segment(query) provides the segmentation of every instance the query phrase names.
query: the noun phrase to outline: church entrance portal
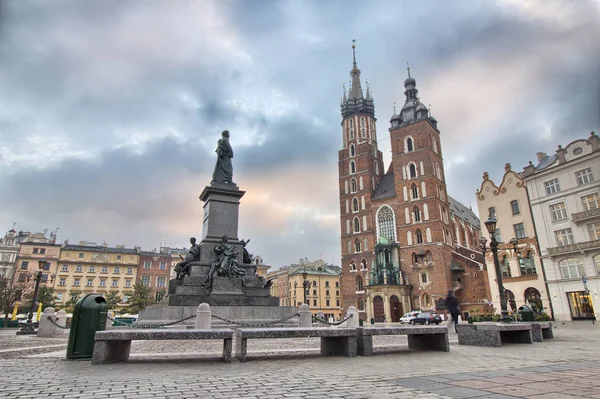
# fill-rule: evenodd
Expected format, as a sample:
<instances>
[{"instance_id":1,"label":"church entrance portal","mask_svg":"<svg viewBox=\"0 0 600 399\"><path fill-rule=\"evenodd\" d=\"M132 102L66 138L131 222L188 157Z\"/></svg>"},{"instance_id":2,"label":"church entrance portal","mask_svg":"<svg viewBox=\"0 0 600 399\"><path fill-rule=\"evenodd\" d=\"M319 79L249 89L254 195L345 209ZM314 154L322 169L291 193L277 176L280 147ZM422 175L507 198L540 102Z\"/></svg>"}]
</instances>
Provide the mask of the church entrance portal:
<instances>
[{"instance_id":1,"label":"church entrance portal","mask_svg":"<svg viewBox=\"0 0 600 399\"><path fill-rule=\"evenodd\" d=\"M390 297L390 303L391 321L394 322L399 322L400 318L403 314L402 304L400 302L398 297L394 295Z\"/></svg>"},{"instance_id":2,"label":"church entrance portal","mask_svg":"<svg viewBox=\"0 0 600 399\"><path fill-rule=\"evenodd\" d=\"M373 311L375 322L383 322L385 313L384 312L384 304L383 299L379 296L375 296L373 299Z\"/></svg>"}]
</instances>

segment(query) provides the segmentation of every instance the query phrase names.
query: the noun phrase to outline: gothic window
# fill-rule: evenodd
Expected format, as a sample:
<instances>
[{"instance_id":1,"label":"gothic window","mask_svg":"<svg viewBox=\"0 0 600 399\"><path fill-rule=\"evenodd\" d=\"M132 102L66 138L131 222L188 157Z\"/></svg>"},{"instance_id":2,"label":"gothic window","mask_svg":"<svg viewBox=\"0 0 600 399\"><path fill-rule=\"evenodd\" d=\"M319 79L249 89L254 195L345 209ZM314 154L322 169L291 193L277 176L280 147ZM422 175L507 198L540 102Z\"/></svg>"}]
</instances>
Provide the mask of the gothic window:
<instances>
[{"instance_id":1,"label":"gothic window","mask_svg":"<svg viewBox=\"0 0 600 399\"><path fill-rule=\"evenodd\" d=\"M346 230L347 234L350 234L351 229L350 228L350 221L348 218L346 221Z\"/></svg>"},{"instance_id":2,"label":"gothic window","mask_svg":"<svg viewBox=\"0 0 600 399\"><path fill-rule=\"evenodd\" d=\"M359 298L358 301L358 310L362 310L361 311L365 309L364 306L364 302L363 298Z\"/></svg>"},{"instance_id":3,"label":"gothic window","mask_svg":"<svg viewBox=\"0 0 600 399\"><path fill-rule=\"evenodd\" d=\"M409 168L409 172L410 178L416 178L417 176L417 171L416 166L413 162L413 164L410 164Z\"/></svg>"},{"instance_id":4,"label":"gothic window","mask_svg":"<svg viewBox=\"0 0 600 399\"><path fill-rule=\"evenodd\" d=\"M350 254L352 253L352 245L350 240L348 240L348 246L347 244L348 254Z\"/></svg>"},{"instance_id":5,"label":"gothic window","mask_svg":"<svg viewBox=\"0 0 600 399\"><path fill-rule=\"evenodd\" d=\"M416 184L414 182L411 186L411 191L412 199L417 199L418 197L418 189Z\"/></svg>"},{"instance_id":6,"label":"gothic window","mask_svg":"<svg viewBox=\"0 0 600 399\"><path fill-rule=\"evenodd\" d=\"M361 128L361 137L364 138L366 137L366 131L365 118L363 117L362 116L360 120Z\"/></svg>"},{"instance_id":7,"label":"gothic window","mask_svg":"<svg viewBox=\"0 0 600 399\"><path fill-rule=\"evenodd\" d=\"M376 161L374 161L374 166L375 172L378 176L379 172L378 167L378 162Z\"/></svg>"},{"instance_id":8,"label":"gothic window","mask_svg":"<svg viewBox=\"0 0 600 399\"><path fill-rule=\"evenodd\" d=\"M354 261L353 260L350 264L350 270L355 271L356 269L356 265Z\"/></svg>"},{"instance_id":9,"label":"gothic window","mask_svg":"<svg viewBox=\"0 0 600 399\"><path fill-rule=\"evenodd\" d=\"M412 262L413 265L417 265L418 263L418 259L417 254L413 252L411 256Z\"/></svg>"},{"instance_id":10,"label":"gothic window","mask_svg":"<svg viewBox=\"0 0 600 399\"><path fill-rule=\"evenodd\" d=\"M422 273L421 276L421 282L424 284L428 283L428 277L426 273Z\"/></svg>"},{"instance_id":11,"label":"gothic window","mask_svg":"<svg viewBox=\"0 0 600 399\"><path fill-rule=\"evenodd\" d=\"M363 280L361 276L357 276L356 281L356 290L359 291L364 291Z\"/></svg>"},{"instance_id":12,"label":"gothic window","mask_svg":"<svg viewBox=\"0 0 600 399\"><path fill-rule=\"evenodd\" d=\"M347 194L348 194L348 183L347 179L344 183L344 193Z\"/></svg>"},{"instance_id":13,"label":"gothic window","mask_svg":"<svg viewBox=\"0 0 600 399\"><path fill-rule=\"evenodd\" d=\"M360 223L358 218L356 216L353 221L354 233L359 233L360 231Z\"/></svg>"},{"instance_id":14,"label":"gothic window","mask_svg":"<svg viewBox=\"0 0 600 399\"><path fill-rule=\"evenodd\" d=\"M349 122L349 134L350 140L354 139L354 123L353 119L350 119Z\"/></svg>"},{"instance_id":15,"label":"gothic window","mask_svg":"<svg viewBox=\"0 0 600 399\"><path fill-rule=\"evenodd\" d=\"M355 178L352 178L351 181L351 193L356 193L357 191L357 182Z\"/></svg>"},{"instance_id":16,"label":"gothic window","mask_svg":"<svg viewBox=\"0 0 600 399\"><path fill-rule=\"evenodd\" d=\"M353 198L352 201L352 211L354 212L358 212L359 210L359 203L357 198Z\"/></svg>"},{"instance_id":17,"label":"gothic window","mask_svg":"<svg viewBox=\"0 0 600 399\"><path fill-rule=\"evenodd\" d=\"M355 253L357 253L361 252L361 244L359 239L356 239L355 242Z\"/></svg>"},{"instance_id":18,"label":"gothic window","mask_svg":"<svg viewBox=\"0 0 600 399\"><path fill-rule=\"evenodd\" d=\"M422 244L423 242L423 238L422 233L419 228L418 230L417 228L416 235L416 243L418 244Z\"/></svg>"},{"instance_id":19,"label":"gothic window","mask_svg":"<svg viewBox=\"0 0 600 399\"><path fill-rule=\"evenodd\" d=\"M428 243L432 242L431 228L430 230L429 226L427 229L426 227L426 239Z\"/></svg>"},{"instance_id":20,"label":"gothic window","mask_svg":"<svg viewBox=\"0 0 600 399\"><path fill-rule=\"evenodd\" d=\"M432 143L433 151L436 153L438 153L438 147L437 142L435 138L435 137L432 136Z\"/></svg>"},{"instance_id":21,"label":"gothic window","mask_svg":"<svg viewBox=\"0 0 600 399\"><path fill-rule=\"evenodd\" d=\"M350 157L354 157L356 155L355 152L355 148L354 144L351 144L349 148L350 152Z\"/></svg>"},{"instance_id":22,"label":"gothic window","mask_svg":"<svg viewBox=\"0 0 600 399\"><path fill-rule=\"evenodd\" d=\"M501 263L500 263L502 275L504 277L511 277L511 275L510 264L508 259L508 255L504 254L502 257Z\"/></svg>"},{"instance_id":23,"label":"gothic window","mask_svg":"<svg viewBox=\"0 0 600 399\"><path fill-rule=\"evenodd\" d=\"M350 174L355 174L356 172L356 165L355 161L350 161Z\"/></svg>"},{"instance_id":24,"label":"gothic window","mask_svg":"<svg viewBox=\"0 0 600 399\"><path fill-rule=\"evenodd\" d=\"M395 225L394 218L394 214L392 209L389 206L385 205L380 207L377 213L378 229L378 236L381 237L381 236L385 237L392 242L396 241Z\"/></svg>"},{"instance_id":25,"label":"gothic window","mask_svg":"<svg viewBox=\"0 0 600 399\"><path fill-rule=\"evenodd\" d=\"M363 190L364 186L363 182L363 178L361 175L359 178L359 186L360 190Z\"/></svg>"},{"instance_id":26,"label":"gothic window","mask_svg":"<svg viewBox=\"0 0 600 399\"><path fill-rule=\"evenodd\" d=\"M363 259L361 261L361 270L366 270L367 268L366 261L367 260Z\"/></svg>"},{"instance_id":27,"label":"gothic window","mask_svg":"<svg viewBox=\"0 0 600 399\"><path fill-rule=\"evenodd\" d=\"M406 140L406 151L408 152L412 152L414 150L413 143L413 139L409 137Z\"/></svg>"},{"instance_id":28,"label":"gothic window","mask_svg":"<svg viewBox=\"0 0 600 399\"><path fill-rule=\"evenodd\" d=\"M420 211L418 207L419 206L414 206L413 211L414 221L416 222L420 222L421 220L421 216Z\"/></svg>"},{"instance_id":29,"label":"gothic window","mask_svg":"<svg viewBox=\"0 0 600 399\"><path fill-rule=\"evenodd\" d=\"M427 264L431 264L433 262L432 255L431 251L426 251L426 256L425 256Z\"/></svg>"},{"instance_id":30,"label":"gothic window","mask_svg":"<svg viewBox=\"0 0 600 399\"><path fill-rule=\"evenodd\" d=\"M363 243L363 251L366 251L364 252L368 251L368 247L367 242L368 244L367 238L364 238Z\"/></svg>"}]
</instances>

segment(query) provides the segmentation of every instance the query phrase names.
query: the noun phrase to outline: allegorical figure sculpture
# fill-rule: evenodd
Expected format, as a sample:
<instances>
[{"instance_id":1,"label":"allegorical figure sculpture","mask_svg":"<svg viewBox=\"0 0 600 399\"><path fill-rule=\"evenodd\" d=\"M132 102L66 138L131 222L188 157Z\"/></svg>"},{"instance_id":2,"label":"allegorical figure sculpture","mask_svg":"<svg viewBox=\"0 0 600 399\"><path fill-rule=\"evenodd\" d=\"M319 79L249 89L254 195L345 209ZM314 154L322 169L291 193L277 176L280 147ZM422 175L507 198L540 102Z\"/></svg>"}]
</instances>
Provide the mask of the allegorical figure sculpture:
<instances>
[{"instance_id":1,"label":"allegorical figure sculpture","mask_svg":"<svg viewBox=\"0 0 600 399\"><path fill-rule=\"evenodd\" d=\"M248 251L246 248L246 246L250 241L250 239L246 240L242 239L240 242L242 243L243 247L243 263L245 264L249 264L253 262L253 257Z\"/></svg>"},{"instance_id":2,"label":"allegorical figure sculpture","mask_svg":"<svg viewBox=\"0 0 600 399\"><path fill-rule=\"evenodd\" d=\"M190 241L191 245L190 249L186 255L186 256L180 263L179 261L174 269L176 273L176 279L181 280L184 276L189 275L189 263L195 261L199 261L200 257L200 247L196 243L196 238L191 236Z\"/></svg>"},{"instance_id":3,"label":"allegorical figure sculpture","mask_svg":"<svg viewBox=\"0 0 600 399\"><path fill-rule=\"evenodd\" d=\"M212 182L228 183L232 183L233 168L232 165L233 151L229 141L229 131L225 129L222 133L222 138L218 140L216 151L217 155L217 161L214 170Z\"/></svg>"},{"instance_id":4,"label":"allegorical figure sculpture","mask_svg":"<svg viewBox=\"0 0 600 399\"><path fill-rule=\"evenodd\" d=\"M232 245L228 243L227 237L223 235L221 243L220 243L215 246L214 250L217 255L217 260L211 264L211 266L203 285L209 288L212 284L212 280L215 273L220 276L231 278L241 278L245 276L245 268L240 267L236 259L238 254L238 253Z\"/></svg>"}]
</instances>

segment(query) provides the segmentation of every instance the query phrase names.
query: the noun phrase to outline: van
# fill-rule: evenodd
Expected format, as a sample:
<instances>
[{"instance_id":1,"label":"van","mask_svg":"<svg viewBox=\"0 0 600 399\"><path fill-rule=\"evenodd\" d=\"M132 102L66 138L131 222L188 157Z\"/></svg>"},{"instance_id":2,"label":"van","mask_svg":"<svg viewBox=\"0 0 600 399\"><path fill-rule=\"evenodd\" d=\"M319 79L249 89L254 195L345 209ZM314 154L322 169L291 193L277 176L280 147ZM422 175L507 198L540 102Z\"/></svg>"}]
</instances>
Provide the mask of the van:
<instances>
[{"instance_id":1,"label":"van","mask_svg":"<svg viewBox=\"0 0 600 399\"><path fill-rule=\"evenodd\" d=\"M421 312L414 311L406 313L404 316L403 315L400 319L400 323L402 324L407 323L411 324L412 320Z\"/></svg>"}]
</instances>

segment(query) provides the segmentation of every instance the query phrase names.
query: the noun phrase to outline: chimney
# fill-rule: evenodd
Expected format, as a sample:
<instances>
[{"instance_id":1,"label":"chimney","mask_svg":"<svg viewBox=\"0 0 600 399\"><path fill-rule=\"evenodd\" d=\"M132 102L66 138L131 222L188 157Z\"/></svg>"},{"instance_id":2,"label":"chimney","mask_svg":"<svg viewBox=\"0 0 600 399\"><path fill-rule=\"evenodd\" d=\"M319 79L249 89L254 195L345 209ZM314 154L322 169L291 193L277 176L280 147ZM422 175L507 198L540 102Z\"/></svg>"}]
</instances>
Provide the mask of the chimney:
<instances>
[{"instance_id":1,"label":"chimney","mask_svg":"<svg viewBox=\"0 0 600 399\"><path fill-rule=\"evenodd\" d=\"M535 168L531 160L529 163L525 168L524 166L523 174L525 177L531 175L535 173ZM538 153L538 157L539 159L539 154L541 153Z\"/></svg>"},{"instance_id":2,"label":"chimney","mask_svg":"<svg viewBox=\"0 0 600 399\"><path fill-rule=\"evenodd\" d=\"M538 162L540 162L546 158L547 156L548 155L544 152L537 152L537 158Z\"/></svg>"}]
</instances>

